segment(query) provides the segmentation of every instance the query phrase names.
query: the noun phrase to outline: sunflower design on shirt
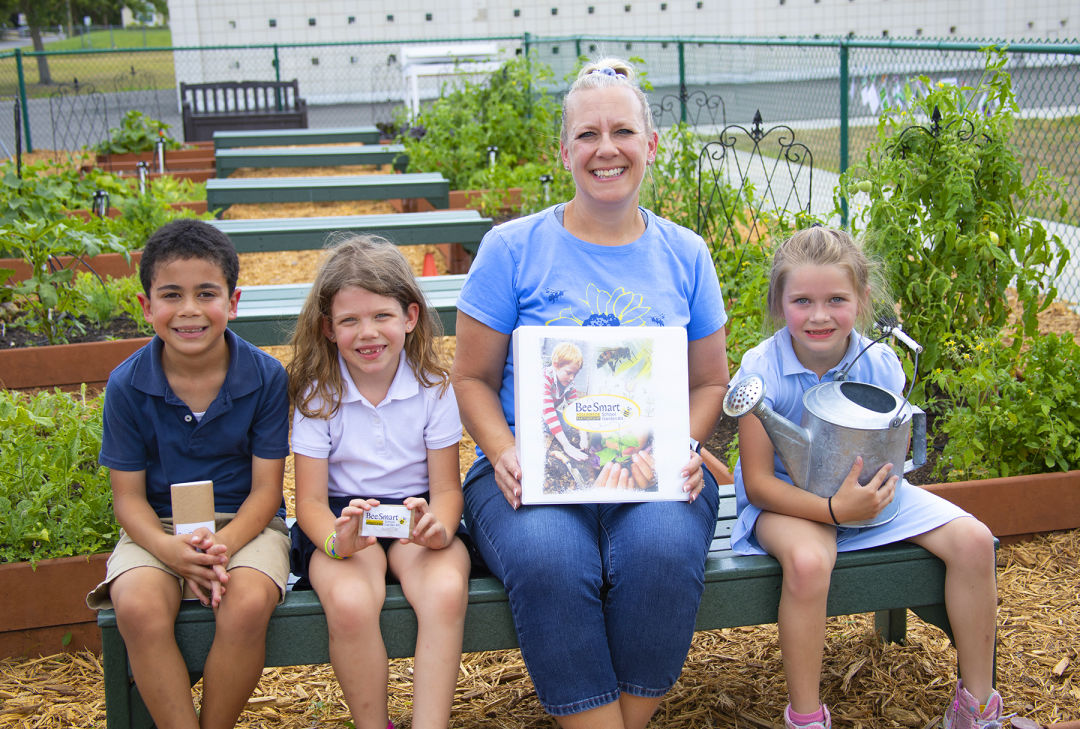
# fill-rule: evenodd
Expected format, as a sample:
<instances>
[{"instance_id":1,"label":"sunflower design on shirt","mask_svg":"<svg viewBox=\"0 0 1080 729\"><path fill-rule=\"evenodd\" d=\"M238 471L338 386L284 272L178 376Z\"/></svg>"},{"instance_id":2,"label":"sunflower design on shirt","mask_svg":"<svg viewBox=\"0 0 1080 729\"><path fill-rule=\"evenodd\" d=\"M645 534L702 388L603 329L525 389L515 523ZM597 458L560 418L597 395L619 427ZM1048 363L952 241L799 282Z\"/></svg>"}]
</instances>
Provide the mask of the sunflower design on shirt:
<instances>
[{"instance_id":1,"label":"sunflower design on shirt","mask_svg":"<svg viewBox=\"0 0 1080 729\"><path fill-rule=\"evenodd\" d=\"M561 310L558 316L545 323L550 326L554 325L565 326L575 325L582 326L645 326L650 321L655 321L655 315L650 317L651 307L644 305L642 294L635 294L621 287L608 291L602 289L591 283L587 285L584 299Z\"/></svg>"}]
</instances>

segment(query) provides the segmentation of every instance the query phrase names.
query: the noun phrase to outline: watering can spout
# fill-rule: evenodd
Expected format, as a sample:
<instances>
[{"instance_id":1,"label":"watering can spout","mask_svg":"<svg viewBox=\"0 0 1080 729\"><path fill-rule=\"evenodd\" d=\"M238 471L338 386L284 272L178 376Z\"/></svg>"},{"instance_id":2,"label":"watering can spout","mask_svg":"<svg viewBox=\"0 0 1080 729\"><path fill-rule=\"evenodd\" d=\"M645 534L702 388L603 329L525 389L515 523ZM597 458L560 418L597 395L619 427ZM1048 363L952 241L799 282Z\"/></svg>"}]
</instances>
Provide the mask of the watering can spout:
<instances>
[{"instance_id":1,"label":"watering can spout","mask_svg":"<svg viewBox=\"0 0 1080 729\"><path fill-rule=\"evenodd\" d=\"M777 453L795 485L805 488L809 480L811 438L808 430L779 415L764 403L764 383L760 377L753 375L741 381L729 390L724 400L723 407L725 414L736 418L751 413L757 416L774 446Z\"/></svg>"}]
</instances>

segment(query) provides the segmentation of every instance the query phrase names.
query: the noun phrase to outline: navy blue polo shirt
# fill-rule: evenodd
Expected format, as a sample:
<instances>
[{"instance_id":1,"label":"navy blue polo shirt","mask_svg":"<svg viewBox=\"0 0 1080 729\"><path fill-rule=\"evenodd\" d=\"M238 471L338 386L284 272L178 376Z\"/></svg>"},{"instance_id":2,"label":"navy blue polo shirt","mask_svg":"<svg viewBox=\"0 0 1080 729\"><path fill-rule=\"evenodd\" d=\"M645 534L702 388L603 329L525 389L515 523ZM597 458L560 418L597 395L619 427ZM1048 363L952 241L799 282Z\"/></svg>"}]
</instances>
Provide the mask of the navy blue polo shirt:
<instances>
[{"instance_id":1,"label":"navy blue polo shirt","mask_svg":"<svg viewBox=\"0 0 1080 729\"><path fill-rule=\"evenodd\" d=\"M289 454L287 380L283 366L275 359L227 330L225 336L231 357L224 384L200 421L196 420L190 408L171 390L161 365L162 340L157 336L114 369L107 383L103 416L103 435L99 463L114 470L146 471L146 498L159 517L171 517L170 484L207 479L214 481L215 511L235 514L251 490L252 456L268 459L283 458ZM284 517L284 501L278 515Z\"/></svg>"}]
</instances>

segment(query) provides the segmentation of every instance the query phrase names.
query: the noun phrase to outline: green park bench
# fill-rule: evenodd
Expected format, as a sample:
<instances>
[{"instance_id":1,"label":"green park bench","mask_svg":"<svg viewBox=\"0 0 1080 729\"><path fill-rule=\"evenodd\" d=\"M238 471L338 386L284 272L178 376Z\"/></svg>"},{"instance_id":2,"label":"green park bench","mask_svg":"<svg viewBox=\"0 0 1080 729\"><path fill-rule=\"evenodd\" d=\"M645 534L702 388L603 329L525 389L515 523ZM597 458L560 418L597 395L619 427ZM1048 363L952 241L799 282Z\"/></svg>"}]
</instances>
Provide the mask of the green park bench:
<instances>
[{"instance_id":1,"label":"green park bench","mask_svg":"<svg viewBox=\"0 0 1080 729\"><path fill-rule=\"evenodd\" d=\"M277 129L234 131L216 131L213 135L213 142L216 150L245 147L334 144L378 144L382 133L374 126L363 127L347 127L281 130Z\"/></svg>"},{"instance_id":2,"label":"green park bench","mask_svg":"<svg viewBox=\"0 0 1080 729\"><path fill-rule=\"evenodd\" d=\"M299 313L310 289L310 283L242 287L237 317L229 322L229 328L241 337L257 346L270 346L286 344L290 339ZM456 306L458 295L465 279L465 274L419 277L417 278L430 306L440 318L445 335L455 334Z\"/></svg>"},{"instance_id":3,"label":"green park bench","mask_svg":"<svg viewBox=\"0 0 1080 729\"><path fill-rule=\"evenodd\" d=\"M240 168L319 167L328 166L376 165L393 164L397 171L404 172L408 163L404 145L377 144L368 146L344 145L305 147L250 148L218 149L215 153L216 174L220 178L226 178Z\"/></svg>"},{"instance_id":4,"label":"green park bench","mask_svg":"<svg viewBox=\"0 0 1080 729\"><path fill-rule=\"evenodd\" d=\"M407 173L400 174L317 177L243 178L209 179L206 184L208 210L216 211L234 204L377 200L425 198L437 209L446 209L449 205L449 183L440 173Z\"/></svg>"},{"instance_id":5,"label":"green park bench","mask_svg":"<svg viewBox=\"0 0 1080 729\"><path fill-rule=\"evenodd\" d=\"M484 234L491 229L493 221L474 210L436 210L423 212L302 218L280 218L237 220L213 220L208 222L229 236L237 251L242 253L270 251L319 249L324 246L329 235L339 231L352 233L375 234L386 238L398 245L421 245L451 243L462 243L470 254L474 254Z\"/></svg>"},{"instance_id":6,"label":"green park bench","mask_svg":"<svg viewBox=\"0 0 1080 729\"><path fill-rule=\"evenodd\" d=\"M829 616L876 612L876 627L884 640L902 642L906 634L907 608L913 610L918 616L950 633L944 602L944 564L924 549L907 542L867 550L838 554L827 603ZM728 540L735 520L735 494L731 484L722 487L719 514L705 573L705 588L695 627L700 630L773 623L776 619L781 583L781 566L769 556L742 556L731 553ZM266 642L267 667L329 663L327 624L316 593L290 590L271 618ZM127 653L112 610L99 612L108 729L125 729L150 726L150 719L131 677ZM472 576L462 650L469 652L517 648L517 642L506 594L499 581L490 576ZM214 613L193 601L182 605L174 630L193 683L199 678L214 635ZM380 620L388 655L395 658L413 655L417 628L415 616L397 584L390 584Z\"/></svg>"},{"instance_id":7,"label":"green park bench","mask_svg":"<svg viewBox=\"0 0 1080 729\"><path fill-rule=\"evenodd\" d=\"M829 616L874 612L876 629L884 640L901 643L906 637L908 608L924 620L943 629L952 638L944 598L945 564L921 547L903 542L867 550L839 553L832 577L828 601ZM782 580L781 568L773 557L735 555L730 549L730 535L735 522L737 504L733 485L720 485L720 508L705 572L705 586L695 628L702 630L775 623ZM327 625L318 597L313 591L290 590L271 618L266 645L266 667L329 663ZM260 346L287 343L310 283L243 287L237 317L228 325L239 335ZM132 680L127 653L112 610L99 612L108 729L125 729L150 726L150 718ZM518 648L506 593L496 578L475 574L471 577L463 646L465 652ZM192 601L182 605L176 624L176 635L193 683L198 680L215 633L213 612ZM412 656L417 628L415 616L397 584L388 585L380 622L388 655L394 658ZM430 305L437 311L447 334L455 333L456 303L465 275L418 278Z\"/></svg>"}]
</instances>

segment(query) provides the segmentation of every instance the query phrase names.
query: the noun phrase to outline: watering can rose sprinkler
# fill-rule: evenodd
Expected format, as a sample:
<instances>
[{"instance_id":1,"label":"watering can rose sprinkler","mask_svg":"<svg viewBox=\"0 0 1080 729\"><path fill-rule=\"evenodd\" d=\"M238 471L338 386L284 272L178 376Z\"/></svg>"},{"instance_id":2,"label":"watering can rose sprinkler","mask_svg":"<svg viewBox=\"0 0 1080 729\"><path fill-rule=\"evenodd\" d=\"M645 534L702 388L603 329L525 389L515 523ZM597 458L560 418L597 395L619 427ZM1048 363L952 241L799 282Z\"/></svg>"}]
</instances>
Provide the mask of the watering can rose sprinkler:
<instances>
[{"instance_id":1,"label":"watering can rose sprinkler","mask_svg":"<svg viewBox=\"0 0 1080 729\"><path fill-rule=\"evenodd\" d=\"M890 321L877 324L884 334L869 345L831 381L816 385L804 391L802 424L796 425L764 404L765 386L760 376L752 375L735 384L725 396L723 407L725 414L737 418L752 412L759 419L794 485L824 498L832 497L839 489L858 455L864 459L859 479L864 486L885 464L903 463L904 474L926 463L926 413L894 393L875 385L846 380L848 370L869 347L891 333L910 347L917 355L923 349ZM875 526L889 522L898 514L899 501L895 498L874 518L840 524L846 527ZM906 459L909 442L913 442L913 459ZM896 488L908 487L901 477ZM895 467L885 479L895 474Z\"/></svg>"}]
</instances>

